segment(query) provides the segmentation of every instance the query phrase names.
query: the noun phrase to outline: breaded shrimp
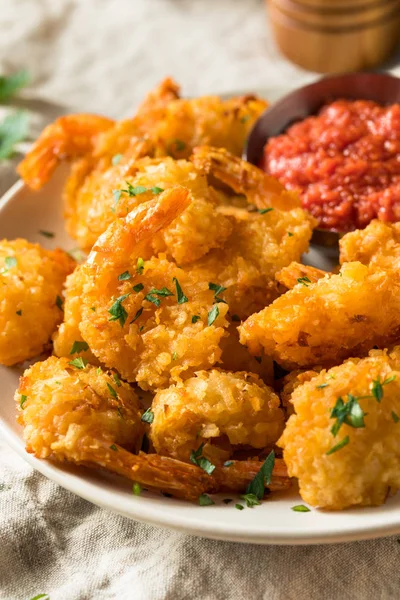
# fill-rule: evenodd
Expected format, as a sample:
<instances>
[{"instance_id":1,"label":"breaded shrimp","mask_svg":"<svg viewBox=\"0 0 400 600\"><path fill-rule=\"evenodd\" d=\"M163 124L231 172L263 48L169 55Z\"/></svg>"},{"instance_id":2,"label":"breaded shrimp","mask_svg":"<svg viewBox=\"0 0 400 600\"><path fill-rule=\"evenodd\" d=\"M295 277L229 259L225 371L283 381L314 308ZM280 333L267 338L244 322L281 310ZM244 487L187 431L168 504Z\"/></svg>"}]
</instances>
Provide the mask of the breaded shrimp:
<instances>
[{"instance_id":1,"label":"breaded shrimp","mask_svg":"<svg viewBox=\"0 0 400 600\"><path fill-rule=\"evenodd\" d=\"M189 206L189 192L180 186L163 191L157 199L140 205L125 218L116 220L99 239L80 271L81 284L83 290L80 329L82 336L96 357L108 367L116 368L124 379L137 382L144 389L156 389L192 375L196 370L212 367L221 357L220 341L228 324L225 316L229 307L221 301L214 304L214 291L209 289L208 282L201 282L162 255L150 259L152 252L151 244L155 235L169 224Z\"/></svg>"},{"instance_id":2,"label":"breaded shrimp","mask_svg":"<svg viewBox=\"0 0 400 600\"><path fill-rule=\"evenodd\" d=\"M302 499L309 504L330 510L338 510L357 505L369 506L382 504L390 491L400 490L400 447L399 443L400 391L400 346L391 353L374 350L364 359L349 359L341 365L322 372L294 390L291 400L296 414L292 415L278 444L283 448L289 475L298 477Z\"/></svg>"},{"instance_id":3,"label":"breaded shrimp","mask_svg":"<svg viewBox=\"0 0 400 600\"><path fill-rule=\"evenodd\" d=\"M18 172L28 186L35 190L40 189L50 178L56 167L62 160L75 158L90 153L94 146L97 136L113 126L114 121L105 117L88 114L75 114L61 117L44 129L37 141L18 167Z\"/></svg>"},{"instance_id":4,"label":"breaded shrimp","mask_svg":"<svg viewBox=\"0 0 400 600\"><path fill-rule=\"evenodd\" d=\"M24 428L24 436L27 451L39 458L49 458L56 461L66 461L93 467L100 467L128 478L145 486L160 490L193 501L211 484L207 475L198 467L155 455L129 453L139 449L144 431L138 399L131 387L120 379L116 373L103 371L82 363L75 366L66 358L51 357L45 361L37 363L25 372L15 396L19 409L18 421Z\"/></svg>"},{"instance_id":5,"label":"breaded shrimp","mask_svg":"<svg viewBox=\"0 0 400 600\"><path fill-rule=\"evenodd\" d=\"M272 446L278 439L284 429L284 415L280 407L279 397L257 375L244 372L233 373L214 369L209 371L200 371L180 385L174 385L157 393L153 400L151 409L154 416L150 429L150 437L157 453L188 461L192 452L202 446L201 454L215 463L221 465L223 461L231 457L235 446L242 445L260 449Z\"/></svg>"},{"instance_id":6,"label":"breaded shrimp","mask_svg":"<svg viewBox=\"0 0 400 600\"><path fill-rule=\"evenodd\" d=\"M308 265L304 265L294 261L276 273L275 277L277 281L288 289L291 289L299 283L314 283L323 278L327 273L327 272Z\"/></svg>"},{"instance_id":7,"label":"breaded shrimp","mask_svg":"<svg viewBox=\"0 0 400 600\"><path fill-rule=\"evenodd\" d=\"M370 264L379 267L390 267L393 263L393 259L400 259L400 223L385 223L377 219L372 221L364 230L356 230L345 235L339 242L340 252L340 262L358 261L366 265Z\"/></svg>"},{"instance_id":8,"label":"breaded shrimp","mask_svg":"<svg viewBox=\"0 0 400 600\"><path fill-rule=\"evenodd\" d=\"M51 251L43 249L37 244L32 244L22 239L12 241L4 240L0 242L0 364L13 365L38 355L44 350L57 326L63 319L62 293L64 281L75 265L74 260L66 253L59 249Z\"/></svg>"},{"instance_id":9,"label":"breaded shrimp","mask_svg":"<svg viewBox=\"0 0 400 600\"><path fill-rule=\"evenodd\" d=\"M164 231L153 239L153 247L155 252L165 251L180 264L191 262L200 258L212 248L221 247L231 232L233 219L228 216L215 214L216 199L207 182L205 175L200 173L190 162L183 160L176 161L170 157L159 159L138 159L144 142L139 142L135 156L128 159L124 159L101 172L95 170L85 178L83 184L76 186L71 177L65 193L66 215L66 226L69 234L77 240L80 246L86 250L90 250L100 234L117 218L124 216L138 205L155 197L161 191L180 184L191 191L192 202L188 209ZM80 176L76 171L76 176L79 180Z\"/></svg>"},{"instance_id":10,"label":"breaded shrimp","mask_svg":"<svg viewBox=\"0 0 400 600\"><path fill-rule=\"evenodd\" d=\"M295 369L299 367L328 366L338 364L348 357L366 355L373 346L384 348L398 340L400 329L400 274L398 270L390 272L367 267L358 262L344 263L338 275L328 275L314 283L301 282L262 311L249 317L239 329L241 343L246 344L252 354L260 355L262 350L287 369Z\"/></svg>"}]
</instances>

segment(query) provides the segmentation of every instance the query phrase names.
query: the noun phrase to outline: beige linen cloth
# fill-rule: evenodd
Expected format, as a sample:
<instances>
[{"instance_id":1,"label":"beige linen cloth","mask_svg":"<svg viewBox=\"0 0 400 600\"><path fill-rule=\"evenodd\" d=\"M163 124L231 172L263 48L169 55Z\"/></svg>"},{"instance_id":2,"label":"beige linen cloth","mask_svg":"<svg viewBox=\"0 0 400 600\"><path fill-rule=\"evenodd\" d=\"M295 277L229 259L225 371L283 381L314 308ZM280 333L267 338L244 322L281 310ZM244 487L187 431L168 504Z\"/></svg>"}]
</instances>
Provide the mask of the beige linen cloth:
<instances>
[{"instance_id":1,"label":"beige linen cloth","mask_svg":"<svg viewBox=\"0 0 400 600\"><path fill-rule=\"evenodd\" d=\"M28 600L38 594L47 592L52 600L179 600L183 599L222 600L381 600L400 598L400 545L395 537L373 541L328 546L289 547L245 545L207 540L130 521L100 509L64 490L34 471L0 440L0 599L5 600ZM26 67L32 73L33 81L27 95L35 108L42 111L42 124L65 110L100 112L116 117L129 115L138 101L163 76L171 74L182 84L187 95L253 89L265 86L293 85L314 78L281 58L269 37L262 0L0 0L0 73ZM14 177L10 168L0 170L0 187L4 190Z\"/></svg>"}]
</instances>

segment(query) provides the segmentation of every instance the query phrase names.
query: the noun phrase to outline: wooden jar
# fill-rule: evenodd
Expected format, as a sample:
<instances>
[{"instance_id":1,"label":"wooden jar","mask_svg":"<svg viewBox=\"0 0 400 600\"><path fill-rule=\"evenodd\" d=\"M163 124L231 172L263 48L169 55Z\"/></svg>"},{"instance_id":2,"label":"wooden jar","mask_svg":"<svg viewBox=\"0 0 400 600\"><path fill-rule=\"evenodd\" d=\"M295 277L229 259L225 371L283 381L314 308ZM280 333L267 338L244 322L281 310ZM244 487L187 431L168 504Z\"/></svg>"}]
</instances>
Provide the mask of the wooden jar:
<instances>
[{"instance_id":1,"label":"wooden jar","mask_svg":"<svg viewBox=\"0 0 400 600\"><path fill-rule=\"evenodd\" d=\"M400 0L266 0L272 27L278 46L284 55L295 63L307 69L323 73L332 73L361 70L375 67L388 59L400 41Z\"/></svg>"}]
</instances>

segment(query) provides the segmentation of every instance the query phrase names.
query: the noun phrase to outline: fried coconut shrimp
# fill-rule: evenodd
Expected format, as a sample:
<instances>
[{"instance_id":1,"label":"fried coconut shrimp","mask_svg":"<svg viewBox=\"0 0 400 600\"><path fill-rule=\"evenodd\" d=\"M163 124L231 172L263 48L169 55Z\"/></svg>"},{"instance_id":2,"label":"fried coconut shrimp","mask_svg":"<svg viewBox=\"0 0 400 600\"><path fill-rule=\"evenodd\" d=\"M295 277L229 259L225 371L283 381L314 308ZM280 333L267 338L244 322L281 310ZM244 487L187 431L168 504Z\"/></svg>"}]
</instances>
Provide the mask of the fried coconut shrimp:
<instances>
[{"instance_id":1,"label":"fried coconut shrimp","mask_svg":"<svg viewBox=\"0 0 400 600\"><path fill-rule=\"evenodd\" d=\"M286 368L311 367L315 365L328 366L336 364L349 357L366 355L373 346L384 348L398 340L400 325L400 281L398 269L391 273L365 266L358 262L344 263L338 275L328 275L314 283L301 282L262 311L249 317L240 328L240 341L248 347L251 353L258 355L263 351Z\"/></svg>"},{"instance_id":2,"label":"fried coconut shrimp","mask_svg":"<svg viewBox=\"0 0 400 600\"><path fill-rule=\"evenodd\" d=\"M130 386L119 379L116 373L106 372L83 363L71 364L70 359L51 357L45 361L36 363L25 372L15 396L19 409L18 421L24 428L24 436L27 451L39 458L48 458L58 461L66 461L93 467L101 467L151 488L161 490L189 500L195 500L210 484L207 474L198 467L155 455L131 454L140 448L144 430L141 420L141 411L137 397Z\"/></svg>"},{"instance_id":3,"label":"fried coconut shrimp","mask_svg":"<svg viewBox=\"0 0 400 600\"><path fill-rule=\"evenodd\" d=\"M273 446L284 429L284 416L280 406L279 397L256 375L244 372L234 373L214 369L210 371L200 371L180 385L174 385L157 393L151 407L154 417L150 430L150 436L157 453L188 461L192 452L202 447L201 454L215 463L220 464L232 455L234 447L240 445L258 449Z\"/></svg>"},{"instance_id":4,"label":"fried coconut shrimp","mask_svg":"<svg viewBox=\"0 0 400 600\"><path fill-rule=\"evenodd\" d=\"M260 169L233 156L221 149L209 148L197 148L193 158L195 165L204 169L238 193L245 195L248 203L260 207L259 211L251 212L242 208L230 207L228 212L234 219L233 230L221 249L212 250L199 261L189 266L198 279L205 279L217 283L225 289L220 295L229 304L231 314L243 319L264 307L278 297L279 293L275 273L295 260L299 260L302 253L307 251L315 220L299 207L299 201L297 197L283 188L276 180L265 175ZM221 206L219 211L226 212L226 206Z\"/></svg>"},{"instance_id":5,"label":"fried coconut shrimp","mask_svg":"<svg viewBox=\"0 0 400 600\"><path fill-rule=\"evenodd\" d=\"M384 502L390 490L395 491L400 488L400 447L399 443L400 389L400 347L391 352L372 350L368 358L348 360L339 366L323 372L294 390L291 400L296 414L291 416L278 443L284 449L284 457L290 476L298 477L302 499L312 505L331 510L338 510L357 505L378 505Z\"/></svg>"},{"instance_id":6,"label":"fried coconut shrimp","mask_svg":"<svg viewBox=\"0 0 400 600\"><path fill-rule=\"evenodd\" d=\"M63 284L68 274L72 272L75 263L68 254L59 249L51 251L43 249L37 244L33 244L21 239L12 241L4 240L0 241L0 278L1 282L0 293L0 363L9 366L36 356L44 350L57 326L63 318L62 297Z\"/></svg>"},{"instance_id":7,"label":"fried coconut shrimp","mask_svg":"<svg viewBox=\"0 0 400 600\"><path fill-rule=\"evenodd\" d=\"M358 261L366 265L370 264L378 267L387 268L391 267L394 259L400 259L400 223L385 223L379 220L373 220L364 230L356 230L345 235L339 242L340 250L340 262Z\"/></svg>"},{"instance_id":8,"label":"fried coconut shrimp","mask_svg":"<svg viewBox=\"0 0 400 600\"><path fill-rule=\"evenodd\" d=\"M214 214L217 198L207 182L206 176L196 169L193 164L185 160L175 160L170 157L155 159L133 157L129 159L124 159L101 172L95 170L86 177L82 185L76 186L72 175L66 189L65 197L66 207L66 226L70 235L76 239L82 248L90 250L100 234L116 219L124 216L140 204L154 198L162 191L181 184L191 192L192 202L183 214L153 240L154 252L165 251L181 265L200 258L211 249L222 246L232 230L232 217ZM136 156L140 155L140 148L144 142L139 142Z\"/></svg>"},{"instance_id":9,"label":"fried coconut shrimp","mask_svg":"<svg viewBox=\"0 0 400 600\"><path fill-rule=\"evenodd\" d=\"M188 191L177 186L161 193L156 200L140 205L125 218L116 220L98 240L84 265L80 267L79 283L82 287L80 332L95 356L108 367L117 369L123 378L132 382L136 381L143 389L156 389L190 376L199 369L210 369L221 357L220 339L225 335L227 304L214 299L215 291L209 289L208 281L198 281L189 271L185 271L162 255L153 258L151 245L154 235L170 224L189 204Z\"/></svg>"}]
</instances>

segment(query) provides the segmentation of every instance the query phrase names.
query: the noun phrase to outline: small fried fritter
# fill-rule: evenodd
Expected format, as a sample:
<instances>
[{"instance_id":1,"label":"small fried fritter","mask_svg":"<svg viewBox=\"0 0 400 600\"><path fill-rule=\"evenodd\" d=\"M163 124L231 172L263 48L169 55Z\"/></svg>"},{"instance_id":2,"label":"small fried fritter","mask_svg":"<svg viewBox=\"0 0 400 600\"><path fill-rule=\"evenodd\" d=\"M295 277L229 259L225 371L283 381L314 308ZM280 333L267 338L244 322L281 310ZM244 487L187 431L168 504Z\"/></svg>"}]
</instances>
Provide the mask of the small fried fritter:
<instances>
[{"instance_id":1,"label":"small fried fritter","mask_svg":"<svg viewBox=\"0 0 400 600\"><path fill-rule=\"evenodd\" d=\"M227 304L220 302L214 303L214 291L209 289L208 280L199 282L190 272L182 269L162 255L151 258L153 236L170 224L189 204L188 190L177 186L161 193L156 200L140 205L125 218L116 220L98 240L84 265L79 269L82 289L80 332L97 358L104 364L119 371L124 379L137 382L143 389L156 389L192 375L196 370L211 368L221 357L220 339L225 335Z\"/></svg>"},{"instance_id":2,"label":"small fried fritter","mask_svg":"<svg viewBox=\"0 0 400 600\"><path fill-rule=\"evenodd\" d=\"M44 350L57 326L63 319L62 296L63 284L68 274L72 272L75 263L69 255L60 249L51 251L43 249L37 244L32 244L22 239L12 241L4 240L0 241L0 278L1 282L0 295L0 363L10 366L38 355Z\"/></svg>"},{"instance_id":3,"label":"small fried fritter","mask_svg":"<svg viewBox=\"0 0 400 600\"><path fill-rule=\"evenodd\" d=\"M378 505L384 502L390 490L395 491L400 489L400 446L399 442L400 392L400 346L389 355L384 351L371 351L368 358L348 360L340 366L322 372L294 390L291 398L296 414L291 416L278 443L284 450L284 457L290 476L298 477L302 499L311 505L330 510L338 510L357 505Z\"/></svg>"},{"instance_id":4,"label":"small fried fritter","mask_svg":"<svg viewBox=\"0 0 400 600\"><path fill-rule=\"evenodd\" d=\"M400 278L398 269L390 272L367 267L358 262L344 263L338 275L328 275L314 283L300 283L259 313L248 318L239 329L241 343L245 344L253 355L260 355L262 350L287 369L295 369L299 367L328 366L338 364L348 357L366 355L375 345L383 349L394 342L399 338L400 324Z\"/></svg>"},{"instance_id":5,"label":"small fried fritter","mask_svg":"<svg viewBox=\"0 0 400 600\"><path fill-rule=\"evenodd\" d=\"M51 357L45 361L37 363L25 372L15 396L19 411L18 421L24 428L24 436L27 451L33 453L39 458L49 458L56 461L67 461L94 467L102 467L153 489L158 489L188 500L194 500L210 486L209 477L198 467L155 455L131 454L128 450L137 450L140 446L144 430L137 396L129 385L120 380L116 373L103 371L91 366L72 366L67 358Z\"/></svg>"},{"instance_id":6,"label":"small fried fritter","mask_svg":"<svg viewBox=\"0 0 400 600\"><path fill-rule=\"evenodd\" d=\"M340 252L340 262L358 261L366 265L371 265L384 268L390 268L393 263L393 259L400 259L400 223L385 223L379 220L373 220L364 230L356 230L345 235L339 242Z\"/></svg>"},{"instance_id":7,"label":"small fried fritter","mask_svg":"<svg viewBox=\"0 0 400 600\"><path fill-rule=\"evenodd\" d=\"M150 437L157 453L188 461L191 453L204 444L201 454L218 464L231 457L234 446L244 445L259 449L273 445L282 433L284 425L284 416L280 406L279 398L270 387L266 386L260 378L254 374L243 372L233 373L214 369L209 371L200 371L180 385L174 385L157 393L151 407L154 417L150 430Z\"/></svg>"}]
</instances>

